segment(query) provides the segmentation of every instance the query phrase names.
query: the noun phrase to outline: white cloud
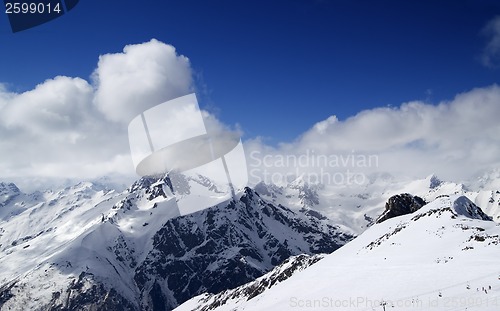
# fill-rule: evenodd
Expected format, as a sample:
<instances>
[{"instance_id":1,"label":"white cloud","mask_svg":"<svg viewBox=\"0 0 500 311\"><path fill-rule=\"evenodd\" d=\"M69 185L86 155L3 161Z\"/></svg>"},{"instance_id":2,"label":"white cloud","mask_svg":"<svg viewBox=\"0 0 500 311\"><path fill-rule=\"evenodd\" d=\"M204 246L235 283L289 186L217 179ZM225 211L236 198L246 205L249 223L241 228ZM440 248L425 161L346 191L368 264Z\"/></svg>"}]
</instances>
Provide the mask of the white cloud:
<instances>
[{"instance_id":1,"label":"white cloud","mask_svg":"<svg viewBox=\"0 0 500 311\"><path fill-rule=\"evenodd\" d=\"M485 47L481 56L481 61L484 66L494 68L500 66L500 16L497 16L487 23L487 25L483 28L482 33L488 40L486 47Z\"/></svg>"},{"instance_id":2,"label":"white cloud","mask_svg":"<svg viewBox=\"0 0 500 311\"><path fill-rule=\"evenodd\" d=\"M46 135L48 131L53 134L62 133L66 134L76 129L80 128L92 113L91 101L93 92L91 87L86 81L79 78L72 78L60 76L38 85L35 89L21 94L9 94L4 91L2 97L6 98L0 118L4 126L9 129L21 130L25 130L34 135Z\"/></svg>"},{"instance_id":3,"label":"white cloud","mask_svg":"<svg viewBox=\"0 0 500 311\"><path fill-rule=\"evenodd\" d=\"M259 170L267 170L268 174L289 174L297 171L298 166L300 172L311 171L316 173L323 169L329 172L387 172L400 177L422 178L434 172L443 178L457 181L469 179L477 173L500 166L500 123L498 119L500 112L500 89L497 85L473 90L456 96L453 100L435 105L418 102L405 103L396 108L379 108L363 111L344 121L339 121L334 115L316 124L294 142L282 144L276 148L267 146L258 139L246 142L250 169L258 167L253 174L258 176ZM324 155L333 160L344 157L344 161L350 155L355 159L372 155L378 160L368 165L362 162L351 164L334 166L313 164L312 159L321 160ZM251 157L252 151L262 159L265 155L270 155L269 159L279 160L283 156L288 157L287 165L276 164L273 168ZM310 160L297 165L293 161L302 155L308 155Z\"/></svg>"},{"instance_id":4,"label":"white cloud","mask_svg":"<svg viewBox=\"0 0 500 311\"><path fill-rule=\"evenodd\" d=\"M193 86L192 73L189 61L186 57L177 55L174 47L155 40L142 44L125 46L123 53L102 55L99 59L98 66L93 75L97 88L94 101L99 110L110 120L128 123L135 116L145 110L166 101L193 92Z\"/></svg>"},{"instance_id":5,"label":"white cloud","mask_svg":"<svg viewBox=\"0 0 500 311\"><path fill-rule=\"evenodd\" d=\"M11 92L4 85L0 85L0 179L5 180L15 180L27 189L31 188L27 180L62 179L90 179L105 175L121 174L125 176L135 176L130 154L127 133L128 121L143 110L169 99L189 93L193 89L192 72L189 61L186 57L177 55L174 47L154 40L145 43L126 46L123 53L102 55L93 75L94 87L84 79L59 76L39 84L32 90L20 94Z\"/></svg>"}]
</instances>

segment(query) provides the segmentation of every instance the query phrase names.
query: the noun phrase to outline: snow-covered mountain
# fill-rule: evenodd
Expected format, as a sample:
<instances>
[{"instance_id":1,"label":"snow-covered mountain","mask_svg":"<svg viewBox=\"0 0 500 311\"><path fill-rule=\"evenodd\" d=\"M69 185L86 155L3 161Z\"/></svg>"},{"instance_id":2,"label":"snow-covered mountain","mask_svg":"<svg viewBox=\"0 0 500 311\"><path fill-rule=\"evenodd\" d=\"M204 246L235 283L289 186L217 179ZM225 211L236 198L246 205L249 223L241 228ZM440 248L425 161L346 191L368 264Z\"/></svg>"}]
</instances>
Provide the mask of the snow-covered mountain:
<instances>
[{"instance_id":1,"label":"snow-covered mountain","mask_svg":"<svg viewBox=\"0 0 500 311\"><path fill-rule=\"evenodd\" d=\"M259 183L253 188L266 200L295 209L305 209L318 211L333 220L338 224L349 228L358 234L366 230L381 214L388 199L396 194L407 193L422 198L425 202L430 202L443 195L461 194L466 196L496 221L500 221L500 173L493 171L467 184L442 181L436 175L431 175L423 179L400 181L387 174L374 174L367 178L368 182L361 185L335 185L309 184L299 177L294 181L286 185L279 185Z\"/></svg>"},{"instance_id":2,"label":"snow-covered mountain","mask_svg":"<svg viewBox=\"0 0 500 311\"><path fill-rule=\"evenodd\" d=\"M348 229L337 225L319 213L306 210L295 210L263 200L254 190L246 188L237 193L235 198L212 207L179 217L178 202L183 196L173 197L168 191L168 179L154 179L142 178L125 191L118 193L99 184L83 183L55 192L24 194L13 184L0 184L0 265L0 309L6 310L169 310L192 297L205 292L214 293L252 281L293 255L332 252L353 238ZM216 194L218 188L207 179L189 179L185 186L186 193L193 187L204 187L205 191Z\"/></svg>"},{"instance_id":3,"label":"snow-covered mountain","mask_svg":"<svg viewBox=\"0 0 500 311\"><path fill-rule=\"evenodd\" d=\"M500 226L464 195L444 195L409 214L394 217L373 225L361 235L340 249L302 271L297 272L282 282L278 282L256 295L249 294L246 289L253 288L255 282L217 296L203 295L190 300L175 310L320 310L325 309L354 310L412 310L416 308L424 310L499 310L500 303ZM260 280L278 279L274 271L264 276Z\"/></svg>"},{"instance_id":4,"label":"snow-covered mountain","mask_svg":"<svg viewBox=\"0 0 500 311\"><path fill-rule=\"evenodd\" d=\"M417 215L437 203L454 206L456 201L470 199L496 221L500 219L500 192L494 171L467 185L442 181L433 175L421 180L401 182L386 174L372 175L367 184L354 187L309 184L299 177L289 184L279 186L260 183L253 188L240 189L234 198L224 197L227 192L223 187L202 176L178 176L175 186L167 178L153 179L143 178L134 183L125 191L116 191L100 183L83 182L60 190L25 194L12 183L0 183L0 278L0 308L8 310L87 310L93 309L122 310L169 310L197 295L205 294L206 302L224 300L239 306L240 300L228 299L250 290L223 292L255 280L284 261L284 265L249 286L254 294L279 283L316 260L300 256L287 261L292 255L330 253L365 231L364 237L398 219L404 219L412 212ZM412 243L420 244L413 237L399 234ZM456 226L443 224L449 230L437 230L455 232ZM215 205L205 210L200 204L208 203ZM456 246L460 241L450 240L449 247ZM450 194L464 199L449 199ZM442 216L451 212L443 208Z\"/></svg>"}]
</instances>

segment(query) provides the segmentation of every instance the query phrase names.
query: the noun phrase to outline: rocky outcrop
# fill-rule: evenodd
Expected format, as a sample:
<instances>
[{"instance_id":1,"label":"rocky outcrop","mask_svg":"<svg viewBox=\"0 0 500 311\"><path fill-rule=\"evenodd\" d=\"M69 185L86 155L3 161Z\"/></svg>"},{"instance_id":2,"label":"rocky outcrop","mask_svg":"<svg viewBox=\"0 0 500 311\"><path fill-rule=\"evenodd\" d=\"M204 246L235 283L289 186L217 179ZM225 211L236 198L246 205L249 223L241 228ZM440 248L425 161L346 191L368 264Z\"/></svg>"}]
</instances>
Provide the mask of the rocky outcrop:
<instances>
[{"instance_id":1,"label":"rocky outcrop","mask_svg":"<svg viewBox=\"0 0 500 311\"><path fill-rule=\"evenodd\" d=\"M388 219L412 213L416 211L427 203L421 198L407 193L402 193L404 194L395 195L389 198L385 206L385 209L381 216L376 220L376 223L380 223Z\"/></svg>"}]
</instances>

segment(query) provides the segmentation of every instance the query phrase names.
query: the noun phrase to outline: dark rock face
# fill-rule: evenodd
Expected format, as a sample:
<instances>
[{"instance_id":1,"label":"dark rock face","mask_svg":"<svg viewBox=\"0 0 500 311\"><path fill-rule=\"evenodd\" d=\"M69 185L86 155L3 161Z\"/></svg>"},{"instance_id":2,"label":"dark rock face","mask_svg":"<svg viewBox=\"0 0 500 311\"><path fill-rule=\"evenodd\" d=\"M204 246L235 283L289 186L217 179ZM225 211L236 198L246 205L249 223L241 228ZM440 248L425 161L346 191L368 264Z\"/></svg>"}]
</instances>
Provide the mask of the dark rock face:
<instances>
[{"instance_id":1,"label":"dark rock face","mask_svg":"<svg viewBox=\"0 0 500 311\"><path fill-rule=\"evenodd\" d=\"M474 203L464 196L462 196L455 201L454 208L453 208L455 213L474 219L478 219L488 221L493 221L492 217L491 217L484 213L480 207L474 204Z\"/></svg>"},{"instance_id":2,"label":"dark rock face","mask_svg":"<svg viewBox=\"0 0 500 311\"><path fill-rule=\"evenodd\" d=\"M11 206L9 209L9 205L16 200L16 198L21 197L21 192L19 188L15 184L11 183L6 183L0 182L0 220L7 219L11 216L18 214L24 209L20 208L16 208Z\"/></svg>"},{"instance_id":3,"label":"dark rock face","mask_svg":"<svg viewBox=\"0 0 500 311\"><path fill-rule=\"evenodd\" d=\"M336 227L329 224L318 215L310 215L304 212L294 212L282 206L275 206L262 200L253 190L247 188L243 196L237 201L233 201L223 208L217 207L169 220L155 236L153 249L142 264L136 270L135 281L141 292L141 309L146 310L160 310L157 306L159 301L169 310L192 297L205 292L215 293L238 286L251 281L264 274L291 256L299 254L330 253L354 237L343 233Z\"/></svg>"},{"instance_id":4,"label":"dark rock face","mask_svg":"<svg viewBox=\"0 0 500 311\"><path fill-rule=\"evenodd\" d=\"M209 294L202 298L198 302L198 306L193 309L193 311L209 311L225 304L232 300L238 300L242 301L246 300L250 300L256 297L272 287L284 281L290 277L296 272L303 270L324 258L323 254L310 256L310 255L301 254L297 256L291 257L276 267L270 272L254 281L238 287L234 289L226 290L216 294Z\"/></svg>"},{"instance_id":5,"label":"dark rock face","mask_svg":"<svg viewBox=\"0 0 500 311\"><path fill-rule=\"evenodd\" d=\"M0 309L1 309L4 303L14 296L15 295L11 292L12 288L16 285L16 282L14 280L13 282L6 284L0 287Z\"/></svg>"},{"instance_id":6,"label":"dark rock face","mask_svg":"<svg viewBox=\"0 0 500 311\"><path fill-rule=\"evenodd\" d=\"M46 310L58 311L81 310L90 310L129 311L137 310L136 306L118 293L114 288L106 288L102 283L98 283L93 280L93 275L82 272L77 280L73 281L68 289L64 292L56 292L52 293L52 300L50 304L46 306Z\"/></svg>"},{"instance_id":7,"label":"dark rock face","mask_svg":"<svg viewBox=\"0 0 500 311\"><path fill-rule=\"evenodd\" d=\"M12 199L20 194L20 190L19 189L15 184L11 183L6 183L0 182L0 206L6 205Z\"/></svg>"},{"instance_id":8,"label":"dark rock face","mask_svg":"<svg viewBox=\"0 0 500 311\"><path fill-rule=\"evenodd\" d=\"M438 187L442 184L442 182L437 176L433 175L432 175L430 179L430 181L429 188L434 189Z\"/></svg>"},{"instance_id":9,"label":"dark rock face","mask_svg":"<svg viewBox=\"0 0 500 311\"><path fill-rule=\"evenodd\" d=\"M421 198L407 193L402 193L404 194L395 195L389 198L389 199L385 206L385 210L382 214L376 221L376 223L380 223L388 219L412 213L416 211L427 203Z\"/></svg>"}]
</instances>

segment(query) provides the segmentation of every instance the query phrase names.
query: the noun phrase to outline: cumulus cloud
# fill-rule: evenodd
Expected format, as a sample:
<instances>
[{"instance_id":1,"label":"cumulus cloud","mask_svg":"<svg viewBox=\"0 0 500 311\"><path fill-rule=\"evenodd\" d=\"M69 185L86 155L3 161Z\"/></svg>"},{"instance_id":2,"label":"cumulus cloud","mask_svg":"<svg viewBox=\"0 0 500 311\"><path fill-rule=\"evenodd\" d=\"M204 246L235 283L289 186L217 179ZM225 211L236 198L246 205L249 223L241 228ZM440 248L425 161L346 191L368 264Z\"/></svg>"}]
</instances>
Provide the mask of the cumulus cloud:
<instances>
[{"instance_id":1,"label":"cumulus cloud","mask_svg":"<svg viewBox=\"0 0 500 311\"><path fill-rule=\"evenodd\" d=\"M485 47L481 56L481 61L484 66L492 68L497 68L500 64L500 16L497 16L487 23L487 25L483 28L482 32L483 36L487 38L488 41Z\"/></svg>"},{"instance_id":2,"label":"cumulus cloud","mask_svg":"<svg viewBox=\"0 0 500 311\"><path fill-rule=\"evenodd\" d=\"M316 177L322 172L326 174L323 178L329 178L336 172L344 174L339 180L347 172L368 174L376 172L387 172L398 177L421 178L433 173L448 179L457 181L466 180L480 172L500 166L500 123L498 119L500 112L500 87L496 86L475 89L457 96L452 100L433 105L418 101L405 103L396 108L379 108L363 111L344 121L339 121L334 115L316 124L294 142L282 144L277 147L267 146L258 139L247 142L247 148L250 170L254 169L254 182L264 177L262 172L267 172L267 182L273 173L278 177L288 174L314 172Z\"/></svg>"},{"instance_id":3,"label":"cumulus cloud","mask_svg":"<svg viewBox=\"0 0 500 311\"><path fill-rule=\"evenodd\" d=\"M90 115L93 115L91 101L93 92L92 88L85 80L78 78L72 78L59 76L53 79L48 80L43 83L38 85L35 89L21 94L10 94L3 91L4 105L0 118L3 124L7 129L27 131L34 135L45 135L50 132L53 135L61 134L65 135L80 128Z\"/></svg>"},{"instance_id":4,"label":"cumulus cloud","mask_svg":"<svg viewBox=\"0 0 500 311\"><path fill-rule=\"evenodd\" d=\"M122 53L102 55L92 76L93 84L81 78L59 76L39 84L32 90L22 93L10 92L5 85L0 85L0 179L5 180L16 180L26 188L30 188L28 180L42 180L46 178L87 179L116 174L135 177L128 144L127 127L131 118L144 110L169 99L188 94L193 89L192 72L189 61L186 57L177 54L174 47L154 40L145 43L126 46Z\"/></svg>"},{"instance_id":5,"label":"cumulus cloud","mask_svg":"<svg viewBox=\"0 0 500 311\"><path fill-rule=\"evenodd\" d=\"M135 116L145 110L166 101L193 92L192 72L188 58L177 54L174 47L155 40L149 42L142 44L125 46L123 53L102 55L99 59L98 66L93 75L96 86L94 102L98 108L109 120L127 123Z\"/></svg>"}]
</instances>

